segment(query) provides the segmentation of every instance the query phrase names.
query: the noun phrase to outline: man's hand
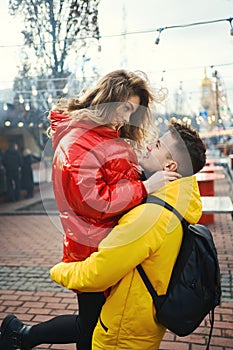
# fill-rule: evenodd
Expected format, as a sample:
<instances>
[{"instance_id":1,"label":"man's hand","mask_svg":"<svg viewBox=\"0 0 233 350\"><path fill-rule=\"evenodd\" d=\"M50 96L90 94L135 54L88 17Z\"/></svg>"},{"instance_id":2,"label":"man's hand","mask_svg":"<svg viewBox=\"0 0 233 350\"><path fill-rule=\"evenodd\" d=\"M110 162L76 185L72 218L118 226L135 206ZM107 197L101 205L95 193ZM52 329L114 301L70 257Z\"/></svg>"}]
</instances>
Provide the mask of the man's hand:
<instances>
[{"instance_id":1,"label":"man's hand","mask_svg":"<svg viewBox=\"0 0 233 350\"><path fill-rule=\"evenodd\" d=\"M75 289L70 286L72 278L71 280L71 278L75 269L76 262L68 263L61 262L57 264L52 268L50 270L50 275L52 280L61 285L69 289Z\"/></svg>"}]
</instances>

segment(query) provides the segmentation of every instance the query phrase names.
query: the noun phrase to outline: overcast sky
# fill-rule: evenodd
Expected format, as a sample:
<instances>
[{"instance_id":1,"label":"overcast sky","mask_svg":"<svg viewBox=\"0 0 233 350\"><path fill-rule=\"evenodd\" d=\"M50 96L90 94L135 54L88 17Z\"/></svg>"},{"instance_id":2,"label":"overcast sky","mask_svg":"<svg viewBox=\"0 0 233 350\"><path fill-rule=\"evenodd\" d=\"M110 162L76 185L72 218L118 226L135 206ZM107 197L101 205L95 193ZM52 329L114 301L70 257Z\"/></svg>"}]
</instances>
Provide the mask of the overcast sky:
<instances>
[{"instance_id":1,"label":"overcast sky","mask_svg":"<svg viewBox=\"0 0 233 350\"><path fill-rule=\"evenodd\" d=\"M207 74L211 77L212 71L209 67L214 65L221 75L228 90L228 101L233 110L233 36L230 36L230 24L226 21L212 24L200 25L182 28L164 30L161 34L161 39L159 45L154 44L157 34L156 29L169 26L216 20L233 17L233 0L197 0L193 1L181 0L145 0L141 1L129 0L124 1L102 0L100 7L100 21L102 35L122 32L145 31L156 30L151 33L128 35L123 38L106 38L103 42L103 65L107 71L116 68L122 61L130 69L140 69L147 72L153 83L159 83L164 71L164 85L170 89L170 98L173 99L173 90L178 89L180 80L187 96L191 94L194 104L198 106L200 91L200 82L204 74L204 67L207 66Z\"/></svg>"},{"instance_id":2,"label":"overcast sky","mask_svg":"<svg viewBox=\"0 0 233 350\"><path fill-rule=\"evenodd\" d=\"M198 108L200 93L200 82L204 74L204 67L207 66L207 74L211 77L212 72L210 66L214 66L219 72L227 89L229 106L233 109L233 36L230 36L230 25L228 21L182 28L163 30L159 46L154 43L158 35L157 29L163 27L229 18L233 16L233 0L197 0L193 1L181 0L100 0L99 16L101 35L102 52L97 55L88 63L97 62L98 67L102 74L121 67L133 70L142 70L147 73L153 85L159 84L163 74L164 77L164 85L170 89L170 99L173 99L174 91L179 88L180 80L187 97L192 97L193 108ZM1 0L0 9L0 25L1 29L0 44L0 76L1 88L9 87L16 73L19 48L13 45L21 44L21 37L16 20L11 18L7 14L7 0ZM137 34L131 34L123 36L113 36L124 32L137 32Z\"/></svg>"}]
</instances>

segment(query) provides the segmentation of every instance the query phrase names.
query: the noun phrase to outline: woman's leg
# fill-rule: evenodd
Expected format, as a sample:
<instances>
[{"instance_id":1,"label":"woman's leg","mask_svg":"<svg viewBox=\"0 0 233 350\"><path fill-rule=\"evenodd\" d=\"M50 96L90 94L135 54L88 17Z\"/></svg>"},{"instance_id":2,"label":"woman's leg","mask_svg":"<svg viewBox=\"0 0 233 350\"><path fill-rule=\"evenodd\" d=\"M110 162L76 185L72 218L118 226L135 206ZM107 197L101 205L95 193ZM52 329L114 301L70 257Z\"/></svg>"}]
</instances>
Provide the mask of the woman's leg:
<instances>
[{"instance_id":1,"label":"woman's leg","mask_svg":"<svg viewBox=\"0 0 233 350\"><path fill-rule=\"evenodd\" d=\"M76 343L78 347L78 350L91 350L92 334L98 319L101 308L105 300L104 293L83 293L78 295L79 309L79 315L63 315L55 317L49 320L30 327L23 324L16 316L12 315L7 316L2 322L0 336L0 350L26 349L25 350L31 349L40 344L61 344Z\"/></svg>"},{"instance_id":2,"label":"woman's leg","mask_svg":"<svg viewBox=\"0 0 233 350\"><path fill-rule=\"evenodd\" d=\"M103 292L99 292L97 293L82 293L77 295L78 300L79 312L78 316L76 315L64 315L56 317L46 322L40 323L38 325L32 326L28 334L28 342L32 348L40 344L54 344L77 343L78 350L91 350L92 335L98 319L102 306L106 300Z\"/></svg>"},{"instance_id":3,"label":"woman's leg","mask_svg":"<svg viewBox=\"0 0 233 350\"><path fill-rule=\"evenodd\" d=\"M0 350L12 350L17 349L28 350L32 349L36 346L42 344L51 344L55 343L59 344L76 343L78 342L77 322L78 316L76 315L64 315L53 318L48 321L39 323L39 324L32 326L28 326L23 323L14 315L8 315L3 321L0 328Z\"/></svg>"},{"instance_id":4,"label":"woman's leg","mask_svg":"<svg viewBox=\"0 0 233 350\"><path fill-rule=\"evenodd\" d=\"M30 331L28 333L27 340L27 344L29 344L31 348L41 344L58 344L77 343L79 339L78 338L77 325L78 315L62 315L51 319L49 321L43 322L31 327Z\"/></svg>"},{"instance_id":5,"label":"woman's leg","mask_svg":"<svg viewBox=\"0 0 233 350\"><path fill-rule=\"evenodd\" d=\"M92 335L100 314L101 309L105 301L105 297L103 292L98 292L94 293L82 293L77 295L79 307L79 316L77 320L78 337L77 348L79 350L91 350Z\"/></svg>"}]
</instances>

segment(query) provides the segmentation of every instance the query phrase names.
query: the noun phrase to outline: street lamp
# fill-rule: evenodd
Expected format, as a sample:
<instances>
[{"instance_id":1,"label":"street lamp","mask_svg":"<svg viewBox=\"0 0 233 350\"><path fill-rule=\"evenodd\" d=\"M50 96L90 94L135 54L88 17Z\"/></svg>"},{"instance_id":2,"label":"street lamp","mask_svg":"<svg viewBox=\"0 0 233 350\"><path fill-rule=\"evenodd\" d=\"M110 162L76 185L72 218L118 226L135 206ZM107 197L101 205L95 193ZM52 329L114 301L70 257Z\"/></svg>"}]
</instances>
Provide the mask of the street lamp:
<instances>
[{"instance_id":1,"label":"street lamp","mask_svg":"<svg viewBox=\"0 0 233 350\"><path fill-rule=\"evenodd\" d=\"M222 125L224 128L224 124L222 122L220 113L219 98L219 78L217 70L216 69L213 73L213 81L215 85L215 101L216 109L217 123Z\"/></svg>"}]
</instances>

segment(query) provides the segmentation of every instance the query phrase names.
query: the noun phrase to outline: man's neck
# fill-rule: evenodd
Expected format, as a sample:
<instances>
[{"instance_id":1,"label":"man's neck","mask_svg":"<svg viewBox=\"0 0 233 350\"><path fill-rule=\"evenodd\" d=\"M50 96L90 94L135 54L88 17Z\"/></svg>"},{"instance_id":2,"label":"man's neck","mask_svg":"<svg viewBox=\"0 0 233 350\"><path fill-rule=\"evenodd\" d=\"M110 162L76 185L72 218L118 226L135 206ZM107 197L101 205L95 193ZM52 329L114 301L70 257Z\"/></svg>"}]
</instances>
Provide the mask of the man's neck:
<instances>
[{"instance_id":1,"label":"man's neck","mask_svg":"<svg viewBox=\"0 0 233 350\"><path fill-rule=\"evenodd\" d=\"M142 181L145 181L146 180L154 174L153 172L150 172L146 170L142 169Z\"/></svg>"}]
</instances>

